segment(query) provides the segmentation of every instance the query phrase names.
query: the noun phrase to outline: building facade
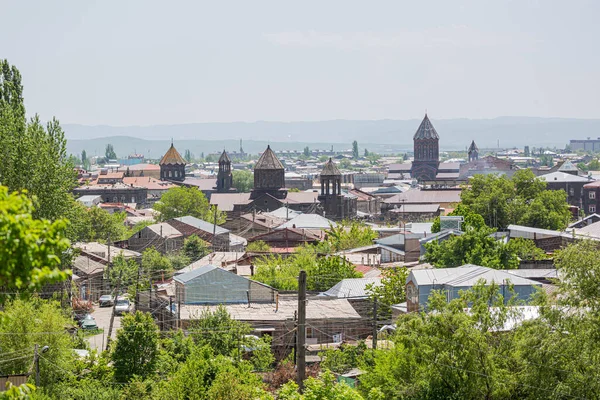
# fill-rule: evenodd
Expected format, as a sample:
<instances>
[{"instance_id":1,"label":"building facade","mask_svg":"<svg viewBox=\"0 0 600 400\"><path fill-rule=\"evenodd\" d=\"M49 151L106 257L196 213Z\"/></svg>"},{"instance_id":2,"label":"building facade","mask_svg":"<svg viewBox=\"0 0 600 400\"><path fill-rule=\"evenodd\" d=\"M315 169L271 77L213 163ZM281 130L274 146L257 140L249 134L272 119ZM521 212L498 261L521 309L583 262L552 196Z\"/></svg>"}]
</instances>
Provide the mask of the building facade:
<instances>
[{"instance_id":1,"label":"building facade","mask_svg":"<svg viewBox=\"0 0 600 400\"><path fill-rule=\"evenodd\" d=\"M233 184L233 180L231 166L231 161L227 154L225 150L224 150L220 157L218 162L219 168L217 176L217 192L221 193L230 191Z\"/></svg>"},{"instance_id":2,"label":"building facade","mask_svg":"<svg viewBox=\"0 0 600 400\"><path fill-rule=\"evenodd\" d=\"M162 158L159 163L160 169L160 180L166 180L180 182L184 181L185 177L185 168L186 162L171 142L171 146Z\"/></svg>"},{"instance_id":3,"label":"building facade","mask_svg":"<svg viewBox=\"0 0 600 400\"><path fill-rule=\"evenodd\" d=\"M431 122L426 114L419 127L413 137L414 147L414 160L411 167L411 177L420 181L431 181L435 180L438 171L439 161L439 137Z\"/></svg>"}]
</instances>

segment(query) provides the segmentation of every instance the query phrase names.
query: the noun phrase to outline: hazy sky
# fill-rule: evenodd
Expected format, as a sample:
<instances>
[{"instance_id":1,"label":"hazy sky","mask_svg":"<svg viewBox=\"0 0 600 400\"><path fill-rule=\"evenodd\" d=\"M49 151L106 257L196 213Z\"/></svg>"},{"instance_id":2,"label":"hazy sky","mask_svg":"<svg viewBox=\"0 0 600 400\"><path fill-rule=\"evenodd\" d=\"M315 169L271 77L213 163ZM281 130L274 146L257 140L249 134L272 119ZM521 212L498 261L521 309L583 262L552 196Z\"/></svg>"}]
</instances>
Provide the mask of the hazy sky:
<instances>
[{"instance_id":1,"label":"hazy sky","mask_svg":"<svg viewBox=\"0 0 600 400\"><path fill-rule=\"evenodd\" d=\"M55 114L62 123L140 125L206 122L271 120L284 121L340 119L398 119L421 118L426 108L433 118L487 118L506 115L600 118L600 0L565 0L384 1L257 1L192 1L106 0L42 1L0 0L0 56L18 67L23 75L28 113L38 112L44 120Z\"/></svg>"}]
</instances>

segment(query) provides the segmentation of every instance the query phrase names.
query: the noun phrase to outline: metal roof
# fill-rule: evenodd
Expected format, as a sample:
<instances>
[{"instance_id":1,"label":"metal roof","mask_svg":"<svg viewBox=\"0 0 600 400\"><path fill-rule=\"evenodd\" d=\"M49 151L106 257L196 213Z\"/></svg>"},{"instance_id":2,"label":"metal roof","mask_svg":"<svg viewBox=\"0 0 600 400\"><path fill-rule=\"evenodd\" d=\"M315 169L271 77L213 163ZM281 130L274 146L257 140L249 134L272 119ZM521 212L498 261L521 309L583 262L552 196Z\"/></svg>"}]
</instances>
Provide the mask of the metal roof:
<instances>
[{"instance_id":1,"label":"metal roof","mask_svg":"<svg viewBox=\"0 0 600 400\"><path fill-rule=\"evenodd\" d=\"M381 278L350 278L348 279L343 279L327 291L320 294L322 296L342 298L364 298L369 296L366 289L367 285L373 284L375 286L381 286Z\"/></svg>"},{"instance_id":2,"label":"metal roof","mask_svg":"<svg viewBox=\"0 0 600 400\"><path fill-rule=\"evenodd\" d=\"M508 273L502 270L497 270L481 266L467 264L456 268L428 269L411 271L407 279L407 283L412 280L418 285L441 285L453 287L471 287L481 280L490 283L503 284L507 282L517 286L531 285L540 287L540 283Z\"/></svg>"},{"instance_id":3,"label":"metal roof","mask_svg":"<svg viewBox=\"0 0 600 400\"><path fill-rule=\"evenodd\" d=\"M213 231L218 235L228 233L228 230L217 225L216 228L213 223L207 222L192 216L186 216L182 217L175 218L173 219L208 233L213 233Z\"/></svg>"},{"instance_id":4,"label":"metal roof","mask_svg":"<svg viewBox=\"0 0 600 400\"><path fill-rule=\"evenodd\" d=\"M556 171L558 172L548 173L550 174L541 175L538 177L549 183L556 182L590 182L591 180L586 177L575 175L568 173Z\"/></svg>"},{"instance_id":5,"label":"metal roof","mask_svg":"<svg viewBox=\"0 0 600 400\"><path fill-rule=\"evenodd\" d=\"M178 275L173 278L176 281L184 284L198 277L214 270L218 269L225 273L231 273L210 264L209 265L205 265L192 270L183 274Z\"/></svg>"},{"instance_id":6,"label":"metal roof","mask_svg":"<svg viewBox=\"0 0 600 400\"><path fill-rule=\"evenodd\" d=\"M301 214L290 220L284 224L276 228L276 230L287 228L310 229L328 229L332 226L336 227L336 223L328 219L317 214Z\"/></svg>"},{"instance_id":7,"label":"metal roof","mask_svg":"<svg viewBox=\"0 0 600 400\"><path fill-rule=\"evenodd\" d=\"M227 154L225 150L224 149L218 161L219 164L224 163L230 163L231 161Z\"/></svg>"}]
</instances>

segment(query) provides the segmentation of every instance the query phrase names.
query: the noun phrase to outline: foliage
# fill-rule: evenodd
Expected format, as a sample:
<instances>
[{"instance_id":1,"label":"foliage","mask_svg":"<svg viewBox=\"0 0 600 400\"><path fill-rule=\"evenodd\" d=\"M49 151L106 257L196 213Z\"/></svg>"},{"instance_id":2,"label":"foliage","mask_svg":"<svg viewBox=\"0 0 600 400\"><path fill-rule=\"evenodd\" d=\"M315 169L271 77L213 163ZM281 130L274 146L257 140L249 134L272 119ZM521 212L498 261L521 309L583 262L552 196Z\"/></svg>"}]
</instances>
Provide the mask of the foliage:
<instances>
[{"instance_id":1,"label":"foliage","mask_svg":"<svg viewBox=\"0 0 600 400\"><path fill-rule=\"evenodd\" d=\"M209 309L205 309L197 316L189 321L189 332L197 346L208 346L214 350L217 354L228 356L239 356L241 351L240 345L243 343L243 337L251 331L250 325L236 320L231 317L224 306L220 305L213 312Z\"/></svg>"},{"instance_id":2,"label":"foliage","mask_svg":"<svg viewBox=\"0 0 600 400\"><path fill-rule=\"evenodd\" d=\"M107 241L110 237L110 241L116 241L125 239L129 236L129 232L124 224L126 217L126 212L120 212L110 213L100 207L92 207L87 211L90 223L90 230L86 240L91 241Z\"/></svg>"},{"instance_id":3,"label":"foliage","mask_svg":"<svg viewBox=\"0 0 600 400\"><path fill-rule=\"evenodd\" d=\"M259 240L251 242L247 245L246 250L248 252L268 252L270 251L270 247L266 242Z\"/></svg>"},{"instance_id":4,"label":"foliage","mask_svg":"<svg viewBox=\"0 0 600 400\"><path fill-rule=\"evenodd\" d=\"M485 222L482 216L472 211L469 207L462 203L456 205L454 210L447 215L450 216L462 216L464 220L461 225L461 230L465 231L471 228L476 229L480 229L485 226ZM435 217L431 230L434 234L440 231L440 217Z\"/></svg>"},{"instance_id":5,"label":"foliage","mask_svg":"<svg viewBox=\"0 0 600 400\"><path fill-rule=\"evenodd\" d=\"M277 398L283 400L315 400L319 399L336 400L363 400L364 398L354 389L343 383L337 383L333 373L326 371L318 378L310 377L304 381L304 390L303 394L298 393L298 387L296 383L292 381L288 382L279 390Z\"/></svg>"},{"instance_id":6,"label":"foliage","mask_svg":"<svg viewBox=\"0 0 600 400\"><path fill-rule=\"evenodd\" d=\"M346 344L342 344L339 349L328 349L318 354L322 358L321 367L338 374L342 374L346 373L352 369L357 367L362 363L361 360L367 349L367 347L364 341L360 341L357 345Z\"/></svg>"},{"instance_id":7,"label":"foliage","mask_svg":"<svg viewBox=\"0 0 600 400\"><path fill-rule=\"evenodd\" d=\"M150 247L142 252L142 267L145 273L153 273L163 271L172 271L172 266L171 262L168 257L164 256L153 247Z\"/></svg>"},{"instance_id":8,"label":"foliage","mask_svg":"<svg viewBox=\"0 0 600 400\"><path fill-rule=\"evenodd\" d=\"M31 200L24 194L15 193L9 194L6 187L0 186L0 286L4 289L0 297L0 301L16 292L24 293L41 288L45 284L61 281L67 278L68 272L60 269L62 253L70 246L68 240L64 237L66 225L65 220L59 220L52 223L46 220L33 219L34 208Z\"/></svg>"},{"instance_id":9,"label":"foliage","mask_svg":"<svg viewBox=\"0 0 600 400\"><path fill-rule=\"evenodd\" d=\"M495 231L485 227L480 229L471 229L461 235L453 236L444 241L440 242L433 240L425 245L426 251L425 260L437 267L457 267L466 264L471 264L484 266L499 269L504 269L517 268L519 264L518 258L514 248L490 235Z\"/></svg>"},{"instance_id":10,"label":"foliage","mask_svg":"<svg viewBox=\"0 0 600 400\"><path fill-rule=\"evenodd\" d=\"M253 188L254 184L254 180L253 173L249 171L239 170L233 170L232 173L233 182L232 185L238 192L250 192Z\"/></svg>"},{"instance_id":11,"label":"foliage","mask_svg":"<svg viewBox=\"0 0 600 400\"><path fill-rule=\"evenodd\" d=\"M183 253L189 258L190 262L194 262L200 259L209 253L209 248L208 244L196 235L192 235L185 239L183 247Z\"/></svg>"},{"instance_id":12,"label":"foliage","mask_svg":"<svg viewBox=\"0 0 600 400\"><path fill-rule=\"evenodd\" d=\"M31 399L31 394L37 389L34 385L27 383L22 384L18 386L14 386L11 382L7 382L7 385L4 392L0 392L0 400L27 400Z\"/></svg>"},{"instance_id":13,"label":"foliage","mask_svg":"<svg viewBox=\"0 0 600 400\"><path fill-rule=\"evenodd\" d=\"M311 153L309 148L310 147L306 146L303 151L303 155L306 157L310 157Z\"/></svg>"},{"instance_id":14,"label":"foliage","mask_svg":"<svg viewBox=\"0 0 600 400\"><path fill-rule=\"evenodd\" d=\"M161 200L154 205L154 209L160 213L159 220L164 221L174 218L186 216L191 216L213 223L216 216L216 223L221 224L225 222L225 213L218 211L214 206L210 206L209 202L201 191L194 187L187 188L178 186L168 190L162 195Z\"/></svg>"},{"instance_id":15,"label":"foliage","mask_svg":"<svg viewBox=\"0 0 600 400\"><path fill-rule=\"evenodd\" d=\"M126 259L121 253L112 259L112 264L105 272L105 277L110 282L111 286L115 287L120 284L121 289L124 289L132 285L136 282L139 265L134 259Z\"/></svg>"},{"instance_id":16,"label":"foliage","mask_svg":"<svg viewBox=\"0 0 600 400\"><path fill-rule=\"evenodd\" d=\"M115 151L113 145L109 143L109 144L106 145L105 150L105 157L107 161L113 159L117 159L117 156Z\"/></svg>"},{"instance_id":17,"label":"foliage","mask_svg":"<svg viewBox=\"0 0 600 400\"><path fill-rule=\"evenodd\" d=\"M391 306L406 301L406 279L408 276L408 270L404 267L400 267L398 268L390 268L382 270L382 275L380 285L369 284L365 287L371 301L377 299L381 314L384 319L391 317Z\"/></svg>"},{"instance_id":18,"label":"foliage","mask_svg":"<svg viewBox=\"0 0 600 400\"><path fill-rule=\"evenodd\" d=\"M540 228L558 230L566 227L570 218L565 191L546 191L546 182L534 176L533 172L527 168L516 172L511 179L493 174L487 175L475 175L470 181L470 186L464 188L461 195L462 204L483 217L486 224L491 227L505 228L510 224L520 224Z\"/></svg>"},{"instance_id":19,"label":"foliage","mask_svg":"<svg viewBox=\"0 0 600 400\"><path fill-rule=\"evenodd\" d=\"M542 260L548 258L546 254L542 249L538 248L532 240L520 238L512 238L507 244L508 249L519 257L519 259L528 261L535 260Z\"/></svg>"},{"instance_id":20,"label":"foliage","mask_svg":"<svg viewBox=\"0 0 600 400\"><path fill-rule=\"evenodd\" d=\"M132 377L137 376L144 378L152 375L155 371L157 359L159 338L158 335L158 328L150 314L137 311L133 314L129 314L124 316L121 320L121 328L117 332L116 340L111 350L111 358L114 364L115 380L118 382L128 382Z\"/></svg>"},{"instance_id":21,"label":"foliage","mask_svg":"<svg viewBox=\"0 0 600 400\"><path fill-rule=\"evenodd\" d=\"M337 256L319 257L314 246L305 246L298 249L295 254L284 259L278 255L270 255L263 257L256 262L256 272L253 279L271 286L280 290L298 290L298 277L301 270L305 270L307 274L307 289L313 291L323 291L330 288L341 280L347 278L357 278L363 275L355 270L353 265L341 257Z\"/></svg>"},{"instance_id":22,"label":"foliage","mask_svg":"<svg viewBox=\"0 0 600 400\"><path fill-rule=\"evenodd\" d=\"M155 220L147 220L145 221L141 221L136 223L135 225L131 227L128 236L130 237L144 229L146 227L155 224Z\"/></svg>"},{"instance_id":23,"label":"foliage","mask_svg":"<svg viewBox=\"0 0 600 400\"><path fill-rule=\"evenodd\" d=\"M358 159L359 157L359 153L358 144L356 140L352 142L352 155L354 159Z\"/></svg>"},{"instance_id":24,"label":"foliage","mask_svg":"<svg viewBox=\"0 0 600 400\"><path fill-rule=\"evenodd\" d=\"M596 242L592 241L582 241L571 245L556 253L554 258L554 262L561 275L561 294L562 302L568 305L578 307L589 307L595 314L599 314L600 310L600 285L598 285L598 276L600 276L600 260L598 257L598 246Z\"/></svg>"},{"instance_id":25,"label":"foliage","mask_svg":"<svg viewBox=\"0 0 600 400\"><path fill-rule=\"evenodd\" d=\"M166 256L168 259L172 267L172 269L176 271L181 269L189 265L191 262L190 258L182 251L177 251L179 252L172 252L167 254Z\"/></svg>"},{"instance_id":26,"label":"foliage","mask_svg":"<svg viewBox=\"0 0 600 400\"><path fill-rule=\"evenodd\" d=\"M255 371L265 372L271 370L275 362L275 358L272 351L271 345L272 341L272 336L266 335L258 339L248 338L246 340L246 346L252 350L252 355L250 361Z\"/></svg>"},{"instance_id":27,"label":"foliage","mask_svg":"<svg viewBox=\"0 0 600 400\"><path fill-rule=\"evenodd\" d=\"M42 386L50 385L61 380L65 370L70 371L74 356L72 350L72 340L66 328L73 325L72 321L61 308L58 302L35 298L28 300L16 300L8 302L0 314L0 352L9 355L0 357L4 360L0 363L0 375L24 373L28 372L33 359L33 350L35 345L39 343L40 347L49 346L48 351L44 353L40 360L40 382Z\"/></svg>"},{"instance_id":28,"label":"foliage","mask_svg":"<svg viewBox=\"0 0 600 400\"><path fill-rule=\"evenodd\" d=\"M332 250L337 252L358 247L367 246L372 244L373 240L377 238L377 234L371 229L371 227L357 221L347 221L347 220L338 224L334 227L332 226L326 231L327 235L327 240L330 245Z\"/></svg>"},{"instance_id":29,"label":"foliage","mask_svg":"<svg viewBox=\"0 0 600 400\"><path fill-rule=\"evenodd\" d=\"M186 149L184 153L184 157L183 157L186 161L191 163L192 162L194 158L193 155L189 149Z\"/></svg>"}]
</instances>

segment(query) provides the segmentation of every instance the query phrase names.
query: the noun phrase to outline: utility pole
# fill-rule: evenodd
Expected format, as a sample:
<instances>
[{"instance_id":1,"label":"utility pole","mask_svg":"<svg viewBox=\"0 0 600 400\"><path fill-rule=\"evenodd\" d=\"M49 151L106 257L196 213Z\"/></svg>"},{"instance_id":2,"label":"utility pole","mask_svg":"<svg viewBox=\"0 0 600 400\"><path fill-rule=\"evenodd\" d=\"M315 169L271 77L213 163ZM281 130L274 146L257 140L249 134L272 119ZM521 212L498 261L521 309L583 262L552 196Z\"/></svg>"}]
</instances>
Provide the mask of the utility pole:
<instances>
[{"instance_id":1,"label":"utility pole","mask_svg":"<svg viewBox=\"0 0 600 400\"><path fill-rule=\"evenodd\" d=\"M306 365L305 353L306 329L306 271L302 270L301 269L299 277L298 311L297 347L297 383L299 387L299 391L302 393L304 388L304 384Z\"/></svg>"},{"instance_id":2,"label":"utility pole","mask_svg":"<svg viewBox=\"0 0 600 400\"><path fill-rule=\"evenodd\" d=\"M36 388L39 388L40 384L40 379L39 358L39 352L38 354L39 345L35 344L34 350L34 354L35 374L35 382Z\"/></svg>"},{"instance_id":3,"label":"utility pole","mask_svg":"<svg viewBox=\"0 0 600 400\"><path fill-rule=\"evenodd\" d=\"M294 323L295 327L294 336L293 358L295 364L297 365L297 342L298 338L297 334L298 330L298 324L297 326L298 320L298 314L297 310L295 311L294 312Z\"/></svg>"},{"instance_id":4,"label":"utility pole","mask_svg":"<svg viewBox=\"0 0 600 400\"><path fill-rule=\"evenodd\" d=\"M372 349L376 351L377 345L377 340L378 326L377 321L378 323L378 302L377 297L374 297L373 308L373 323L372 344Z\"/></svg>"},{"instance_id":5,"label":"utility pole","mask_svg":"<svg viewBox=\"0 0 600 400\"><path fill-rule=\"evenodd\" d=\"M137 312L139 305L139 293L140 285L139 285L141 270L141 263L139 263L138 266L137 276L136 280L135 295L135 309Z\"/></svg>"},{"instance_id":6,"label":"utility pole","mask_svg":"<svg viewBox=\"0 0 600 400\"><path fill-rule=\"evenodd\" d=\"M115 299L114 299L109 328L107 340L106 350L108 350L110 345L113 326L115 314L116 305L118 300L120 287L121 283L122 273L120 270L119 277L116 288Z\"/></svg>"},{"instance_id":7,"label":"utility pole","mask_svg":"<svg viewBox=\"0 0 600 400\"><path fill-rule=\"evenodd\" d=\"M214 209L214 218L213 216L214 221L213 230L212 247L212 251L215 252L216 250L215 244L216 242L216 234L217 216L217 208L215 204Z\"/></svg>"}]
</instances>

